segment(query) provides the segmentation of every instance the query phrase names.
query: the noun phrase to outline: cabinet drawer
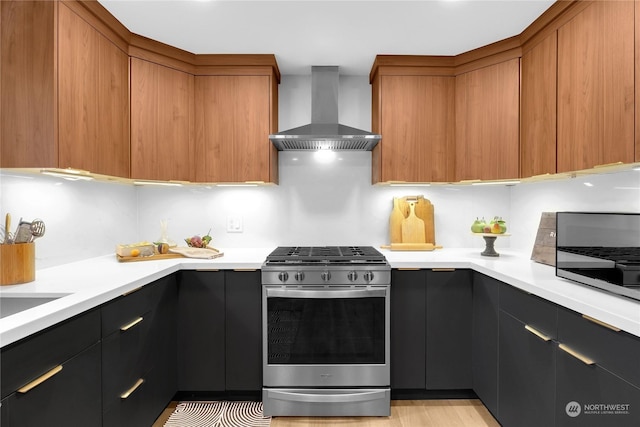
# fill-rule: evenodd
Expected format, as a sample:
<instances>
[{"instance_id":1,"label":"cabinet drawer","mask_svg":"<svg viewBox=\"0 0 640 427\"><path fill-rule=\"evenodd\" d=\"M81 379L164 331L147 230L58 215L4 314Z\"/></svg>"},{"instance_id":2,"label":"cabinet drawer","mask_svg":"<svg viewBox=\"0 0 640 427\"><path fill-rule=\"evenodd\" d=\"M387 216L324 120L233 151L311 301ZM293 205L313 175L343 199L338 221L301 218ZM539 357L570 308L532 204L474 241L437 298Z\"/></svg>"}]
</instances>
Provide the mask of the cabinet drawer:
<instances>
[{"instance_id":1,"label":"cabinet drawer","mask_svg":"<svg viewBox=\"0 0 640 427\"><path fill-rule=\"evenodd\" d=\"M134 292L118 298L102 307L102 336L104 337L130 324L150 310L152 304L153 294L152 290L153 286L146 286Z\"/></svg>"},{"instance_id":2,"label":"cabinet drawer","mask_svg":"<svg viewBox=\"0 0 640 427\"><path fill-rule=\"evenodd\" d=\"M114 402L119 401L121 394L125 391L148 371L151 362L150 353L151 346L150 335L151 323L148 318L149 313L145 313L140 317L144 319L129 329L111 334L102 340L102 367L103 389L103 406L105 410Z\"/></svg>"},{"instance_id":3,"label":"cabinet drawer","mask_svg":"<svg viewBox=\"0 0 640 427\"><path fill-rule=\"evenodd\" d=\"M17 392L10 395L3 403L2 426L12 427L69 426L98 427L102 426L101 413L100 378L100 344L97 343L62 364L60 370L38 385L23 393Z\"/></svg>"},{"instance_id":4,"label":"cabinet drawer","mask_svg":"<svg viewBox=\"0 0 640 427\"><path fill-rule=\"evenodd\" d=\"M159 406L154 404L154 390L156 387L155 380L151 371L147 374L134 379L119 393L125 397L118 396L118 399L109 406L104 408L103 423L103 427L127 427L150 426L160 414L164 406ZM168 400L165 404L169 404Z\"/></svg>"},{"instance_id":5,"label":"cabinet drawer","mask_svg":"<svg viewBox=\"0 0 640 427\"><path fill-rule=\"evenodd\" d=\"M588 365L558 348L557 357L556 418L556 427L601 427L605 426L626 427L640 427L640 389L603 368L597 364ZM638 365L638 358L634 364Z\"/></svg>"},{"instance_id":6,"label":"cabinet drawer","mask_svg":"<svg viewBox=\"0 0 640 427\"><path fill-rule=\"evenodd\" d=\"M558 321L558 341L580 354L590 359L600 366L619 376L640 388L640 339L633 336L623 331L617 332L584 319L580 314L564 309L560 309Z\"/></svg>"},{"instance_id":7,"label":"cabinet drawer","mask_svg":"<svg viewBox=\"0 0 640 427\"><path fill-rule=\"evenodd\" d=\"M0 370L2 397L3 398L49 371L54 367L61 364L88 347L100 340L100 313L97 309L65 321L37 334L33 335L2 349Z\"/></svg>"},{"instance_id":8,"label":"cabinet drawer","mask_svg":"<svg viewBox=\"0 0 640 427\"><path fill-rule=\"evenodd\" d=\"M536 296L528 294L509 285L500 286L500 309L510 314L522 322L551 339L555 339L557 334L557 306Z\"/></svg>"}]
</instances>

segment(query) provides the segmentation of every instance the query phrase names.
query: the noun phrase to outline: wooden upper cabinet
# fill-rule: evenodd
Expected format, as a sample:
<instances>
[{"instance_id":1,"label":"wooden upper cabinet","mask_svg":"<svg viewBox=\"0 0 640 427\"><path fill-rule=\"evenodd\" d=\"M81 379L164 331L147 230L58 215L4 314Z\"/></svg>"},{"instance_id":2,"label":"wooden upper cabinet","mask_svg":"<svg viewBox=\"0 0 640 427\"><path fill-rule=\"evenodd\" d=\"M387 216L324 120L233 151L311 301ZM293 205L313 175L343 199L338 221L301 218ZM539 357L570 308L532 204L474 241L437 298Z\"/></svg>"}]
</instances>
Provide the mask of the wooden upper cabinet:
<instances>
[{"instance_id":1,"label":"wooden upper cabinet","mask_svg":"<svg viewBox=\"0 0 640 427\"><path fill-rule=\"evenodd\" d=\"M195 176L195 161L193 135L194 107L194 75L136 58L131 58L131 177L136 179L192 181Z\"/></svg>"},{"instance_id":2,"label":"wooden upper cabinet","mask_svg":"<svg viewBox=\"0 0 640 427\"><path fill-rule=\"evenodd\" d=\"M269 72L263 75L196 75L195 80L195 131L196 147L195 180L199 182L238 182L257 181L277 183L277 151L267 136L276 130L274 105L277 105L277 86L276 77Z\"/></svg>"},{"instance_id":3,"label":"wooden upper cabinet","mask_svg":"<svg viewBox=\"0 0 640 427\"><path fill-rule=\"evenodd\" d=\"M557 77L557 32L554 31L535 46L523 53L521 61L521 99L520 160L520 177L524 178L539 175L556 173L556 103L557 95L556 91Z\"/></svg>"},{"instance_id":4,"label":"wooden upper cabinet","mask_svg":"<svg viewBox=\"0 0 640 427\"><path fill-rule=\"evenodd\" d=\"M635 47L635 81L639 83L635 85L635 161L640 163L640 0L635 0L635 11L634 15L635 25L634 43Z\"/></svg>"},{"instance_id":5,"label":"wooden upper cabinet","mask_svg":"<svg viewBox=\"0 0 640 427\"><path fill-rule=\"evenodd\" d=\"M372 176L373 183L396 181L411 182L445 182L454 180L454 120L455 80L453 76L409 75L385 75L385 70L382 66L373 82L373 131L382 134L382 141L374 148Z\"/></svg>"},{"instance_id":6,"label":"wooden upper cabinet","mask_svg":"<svg viewBox=\"0 0 640 427\"><path fill-rule=\"evenodd\" d=\"M57 167L57 119L55 115L56 95L55 67L56 63L54 42L56 3L43 1L0 1L0 54L0 168Z\"/></svg>"},{"instance_id":7,"label":"wooden upper cabinet","mask_svg":"<svg viewBox=\"0 0 640 427\"><path fill-rule=\"evenodd\" d=\"M69 167L87 170L95 173L129 178L129 57L93 27L63 3L58 4L58 80L59 166L64 168Z\"/></svg>"},{"instance_id":8,"label":"wooden upper cabinet","mask_svg":"<svg viewBox=\"0 0 640 427\"><path fill-rule=\"evenodd\" d=\"M504 62L456 75L456 99L455 103L456 141L456 180L472 180L477 179L488 180L517 178L519 174L519 82L520 76L519 57Z\"/></svg>"},{"instance_id":9,"label":"wooden upper cabinet","mask_svg":"<svg viewBox=\"0 0 640 427\"><path fill-rule=\"evenodd\" d=\"M614 1L609 2L593 2L572 19L558 29L558 56L557 171L562 172L579 170L616 162L634 162L634 1Z\"/></svg>"},{"instance_id":10,"label":"wooden upper cabinet","mask_svg":"<svg viewBox=\"0 0 640 427\"><path fill-rule=\"evenodd\" d=\"M77 3L30 1L0 1L2 25L2 59L1 76L2 106L0 153L0 166L13 168L68 167L87 170L100 174L129 177L129 56L76 13Z\"/></svg>"}]
</instances>

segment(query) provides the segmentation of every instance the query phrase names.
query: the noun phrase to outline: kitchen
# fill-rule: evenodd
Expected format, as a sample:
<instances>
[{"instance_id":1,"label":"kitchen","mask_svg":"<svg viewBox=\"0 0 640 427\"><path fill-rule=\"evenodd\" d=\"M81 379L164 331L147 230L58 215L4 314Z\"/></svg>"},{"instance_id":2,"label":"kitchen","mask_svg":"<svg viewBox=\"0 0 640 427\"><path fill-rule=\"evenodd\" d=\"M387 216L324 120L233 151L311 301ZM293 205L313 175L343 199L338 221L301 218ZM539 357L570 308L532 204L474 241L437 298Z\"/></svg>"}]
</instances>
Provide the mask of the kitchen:
<instances>
[{"instance_id":1,"label":"kitchen","mask_svg":"<svg viewBox=\"0 0 640 427\"><path fill-rule=\"evenodd\" d=\"M160 236L160 221L167 220L169 236L175 241L210 229L216 246L226 250L248 248L272 248L278 245L343 245L362 244L377 247L388 242L388 218L393 196L423 194L435 205L436 242L446 249L469 248L471 253L480 252L484 246L483 240L470 234L468 228L476 216L488 218L498 215L506 219L511 236L499 240L496 245L503 258L494 262L505 261L510 254L530 258L541 213L568 210L601 210L629 212L640 212L640 173L632 169L531 182L508 186L475 186L462 184L398 187L371 185L371 154L367 152L344 152L334 164L317 164L310 153L280 152L279 157L279 186L225 187L199 185L178 187L134 186L127 182L73 181L2 169L2 211L26 218L42 217L47 222L47 235L37 241L37 268L41 269L113 254L115 244L144 240L154 240ZM279 129L287 129L306 123L310 115L310 76L290 75L282 78L279 88ZM340 121L364 129L371 129L371 87L367 77L344 75L340 77ZM241 223L242 232L226 232L230 220Z\"/></svg>"}]
</instances>

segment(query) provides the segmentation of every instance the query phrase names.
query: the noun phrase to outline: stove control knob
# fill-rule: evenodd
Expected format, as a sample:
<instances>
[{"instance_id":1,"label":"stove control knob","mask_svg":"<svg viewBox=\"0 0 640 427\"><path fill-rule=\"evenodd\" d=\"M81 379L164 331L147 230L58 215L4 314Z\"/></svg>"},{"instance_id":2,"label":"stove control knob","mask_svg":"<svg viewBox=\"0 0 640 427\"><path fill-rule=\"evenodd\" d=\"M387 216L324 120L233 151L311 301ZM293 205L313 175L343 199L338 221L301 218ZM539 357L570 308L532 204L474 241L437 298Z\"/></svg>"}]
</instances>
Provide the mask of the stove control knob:
<instances>
[{"instance_id":1,"label":"stove control knob","mask_svg":"<svg viewBox=\"0 0 640 427\"><path fill-rule=\"evenodd\" d=\"M329 271L324 271L322 272L321 273L321 279L326 282L327 281L329 281L331 277L331 275Z\"/></svg>"},{"instance_id":2,"label":"stove control knob","mask_svg":"<svg viewBox=\"0 0 640 427\"><path fill-rule=\"evenodd\" d=\"M280 272L278 275L278 279L282 282L286 282L288 280L288 276L289 276L287 272Z\"/></svg>"},{"instance_id":3,"label":"stove control knob","mask_svg":"<svg viewBox=\"0 0 640 427\"><path fill-rule=\"evenodd\" d=\"M352 282L356 281L358 277L358 275L356 271L349 271L347 275L348 280Z\"/></svg>"},{"instance_id":4,"label":"stove control knob","mask_svg":"<svg viewBox=\"0 0 640 427\"><path fill-rule=\"evenodd\" d=\"M374 276L373 272L369 271L368 271L364 273L363 277L366 282L370 282L373 280Z\"/></svg>"},{"instance_id":5,"label":"stove control knob","mask_svg":"<svg viewBox=\"0 0 640 427\"><path fill-rule=\"evenodd\" d=\"M305 272L299 271L297 272L296 272L294 276L296 281L303 281L305 276L304 273Z\"/></svg>"}]
</instances>

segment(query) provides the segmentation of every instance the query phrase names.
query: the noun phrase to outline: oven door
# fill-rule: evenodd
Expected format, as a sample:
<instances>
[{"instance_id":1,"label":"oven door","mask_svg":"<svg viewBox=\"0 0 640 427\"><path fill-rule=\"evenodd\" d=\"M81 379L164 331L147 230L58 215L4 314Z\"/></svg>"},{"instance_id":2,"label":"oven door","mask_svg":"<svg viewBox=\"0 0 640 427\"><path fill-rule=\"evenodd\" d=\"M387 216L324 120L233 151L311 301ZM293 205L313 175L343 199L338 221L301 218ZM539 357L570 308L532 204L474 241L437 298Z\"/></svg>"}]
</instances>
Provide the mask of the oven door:
<instances>
[{"instance_id":1,"label":"oven door","mask_svg":"<svg viewBox=\"0 0 640 427\"><path fill-rule=\"evenodd\" d=\"M390 351L389 343L390 285L355 286L347 285L319 285L294 288L263 286L263 378L265 387L388 387L390 383L389 357Z\"/></svg>"}]
</instances>

